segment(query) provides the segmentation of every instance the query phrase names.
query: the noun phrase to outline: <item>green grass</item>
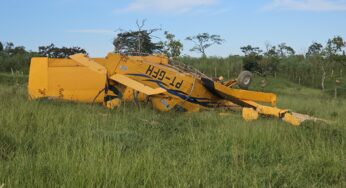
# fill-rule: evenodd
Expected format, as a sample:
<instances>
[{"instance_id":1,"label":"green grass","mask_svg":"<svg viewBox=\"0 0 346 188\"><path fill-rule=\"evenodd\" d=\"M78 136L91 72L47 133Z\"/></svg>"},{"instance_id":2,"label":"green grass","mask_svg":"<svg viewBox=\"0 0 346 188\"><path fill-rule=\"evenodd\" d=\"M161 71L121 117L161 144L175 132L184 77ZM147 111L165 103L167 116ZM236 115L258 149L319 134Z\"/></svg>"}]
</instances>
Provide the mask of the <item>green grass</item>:
<instances>
[{"instance_id":1,"label":"green grass","mask_svg":"<svg viewBox=\"0 0 346 188\"><path fill-rule=\"evenodd\" d=\"M335 121L335 124L329 125L318 123L305 123L300 127L294 127L275 119L263 119L253 122L244 122L239 113L232 113L228 116L220 116L218 111L187 114L175 112L167 113L159 113L142 104L140 109L130 102L111 112L99 105L93 105L45 100L35 101L27 100L26 87L23 83L13 84L10 78L4 81L0 80L0 186L9 187L345 187L346 183L345 136L346 108L344 99L335 100L322 94L317 90L301 87L283 80L269 80L269 86L264 90L279 91L279 106L310 114Z\"/></svg>"}]
</instances>

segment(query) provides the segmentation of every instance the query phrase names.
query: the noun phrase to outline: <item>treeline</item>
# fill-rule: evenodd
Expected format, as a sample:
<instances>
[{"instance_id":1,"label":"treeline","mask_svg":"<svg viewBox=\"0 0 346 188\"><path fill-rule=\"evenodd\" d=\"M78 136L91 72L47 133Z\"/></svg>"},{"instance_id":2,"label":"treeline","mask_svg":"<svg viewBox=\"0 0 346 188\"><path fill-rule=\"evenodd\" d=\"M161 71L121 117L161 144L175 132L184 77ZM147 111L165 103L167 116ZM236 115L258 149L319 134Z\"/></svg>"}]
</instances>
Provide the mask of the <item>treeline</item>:
<instances>
[{"instance_id":1,"label":"treeline","mask_svg":"<svg viewBox=\"0 0 346 188\"><path fill-rule=\"evenodd\" d=\"M266 50L261 50L260 48L249 45L241 48L242 52L244 53L243 64L243 68L257 73L262 76L269 76L267 75L275 76L279 74L281 76L297 83L325 90L326 84L335 86L335 84L340 84L344 76L343 74L346 68L346 57L345 53L346 43L341 36L335 36L327 41L325 45L315 42L310 45L306 54L296 54L294 49L284 43L274 46L266 45Z\"/></svg>"},{"instance_id":2,"label":"treeline","mask_svg":"<svg viewBox=\"0 0 346 188\"><path fill-rule=\"evenodd\" d=\"M201 54L201 58L195 58L188 56L180 56L184 45L181 41L176 39L174 35L168 32L164 32L165 37L163 41L153 42L151 35L158 29L144 30L141 25L137 31L125 31L118 33L113 42L115 52L131 55L143 55L159 53L165 54L175 62L191 65L210 76L223 76L226 78L235 78L241 70L248 70L264 78L270 76L275 77L279 76L299 84L324 90L345 85L346 79L346 57L345 53L346 43L341 36L336 36L328 40L326 44L314 42L310 45L306 54L296 54L296 51L285 43L278 44L273 46L269 44L263 49L249 45L244 46L240 48L244 55L233 55L225 58L219 57L208 57L206 51L210 47L214 45L220 45L226 41L218 35L202 33L185 38L195 44L190 50ZM40 46L37 52L28 51L22 46L16 46L12 43L8 43L4 44L0 42L0 72L8 72L19 71L27 74L31 57L41 57L64 58L76 53L81 53L88 54L85 50L79 47L57 47L53 44L46 46Z\"/></svg>"},{"instance_id":3,"label":"treeline","mask_svg":"<svg viewBox=\"0 0 346 188\"><path fill-rule=\"evenodd\" d=\"M330 65L322 59L318 58L306 57L302 55L295 55L287 57L283 57L275 63L275 69L269 68L269 70L264 72L254 71L255 76L259 77L264 80L268 78L283 78L304 86L311 87L327 91L333 94L335 87L339 87L339 89L346 89L346 67L341 65ZM231 79L236 78L241 71L244 70L244 64L246 57L244 56L230 56L225 58L219 57L197 58L186 56L178 58L177 62L187 64L195 68L212 77L217 77L222 76L227 79ZM324 63L328 65L324 70L319 63ZM261 61L268 61L265 56ZM340 93L346 93L346 90ZM256 62L252 63L256 65Z\"/></svg>"},{"instance_id":4,"label":"treeline","mask_svg":"<svg viewBox=\"0 0 346 188\"><path fill-rule=\"evenodd\" d=\"M29 52L25 50L25 47L21 46L15 46L13 43L9 42L5 44L4 45L1 41L0 44L0 72L11 72L18 71L23 73L27 73L28 72L29 64L31 57L35 56L38 54L34 52Z\"/></svg>"},{"instance_id":5,"label":"treeline","mask_svg":"<svg viewBox=\"0 0 346 188\"><path fill-rule=\"evenodd\" d=\"M24 74L28 74L30 59L33 57L42 57L61 58L65 58L71 55L78 53L82 53L87 54L85 50L79 47L57 47L53 44L45 46L40 46L36 52L32 51L27 51L24 46L15 46L12 42L8 42L4 44L0 41L0 72L19 72Z\"/></svg>"},{"instance_id":6,"label":"treeline","mask_svg":"<svg viewBox=\"0 0 346 188\"><path fill-rule=\"evenodd\" d=\"M244 56L230 56L226 58L212 57L208 57L206 52L208 48L214 45L221 45L226 41L218 35L205 33L201 33L184 38L195 45L189 50L201 54L201 58L193 58L188 56L180 57L183 46L182 42L176 39L174 35L166 31L164 32L165 40L154 43L151 37L153 33L159 31L158 29L143 30L144 21L140 25L137 21L138 31L127 31L119 33L114 40L115 52L129 54L139 54L164 53L171 59L180 61L186 64L190 64L211 76L235 77L241 70L248 70L262 77L273 76L278 76L283 77L299 84L324 90L331 87L334 88L344 83L344 74L346 67L346 60L345 51L346 43L341 36L336 36L332 38L325 44L314 42L310 45L306 54L297 54L293 48L285 43L274 45L266 44L265 50L249 45L240 48Z\"/></svg>"}]
</instances>

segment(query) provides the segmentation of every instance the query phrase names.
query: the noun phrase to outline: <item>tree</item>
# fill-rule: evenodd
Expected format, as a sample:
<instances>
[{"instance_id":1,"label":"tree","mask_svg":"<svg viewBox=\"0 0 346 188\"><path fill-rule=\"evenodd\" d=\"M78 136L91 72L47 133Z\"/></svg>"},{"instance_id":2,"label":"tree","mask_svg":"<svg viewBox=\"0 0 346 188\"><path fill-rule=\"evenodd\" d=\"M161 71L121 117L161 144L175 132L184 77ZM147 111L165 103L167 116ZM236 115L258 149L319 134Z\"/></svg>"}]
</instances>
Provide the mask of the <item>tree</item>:
<instances>
[{"instance_id":1,"label":"tree","mask_svg":"<svg viewBox=\"0 0 346 188\"><path fill-rule=\"evenodd\" d=\"M0 41L0 52L3 51L3 45Z\"/></svg>"},{"instance_id":2,"label":"tree","mask_svg":"<svg viewBox=\"0 0 346 188\"><path fill-rule=\"evenodd\" d=\"M266 51L264 54L264 56L269 57L273 57L273 56L277 57L278 56L278 52L277 51L276 46L269 45L271 44L268 42L265 43Z\"/></svg>"},{"instance_id":3,"label":"tree","mask_svg":"<svg viewBox=\"0 0 346 188\"><path fill-rule=\"evenodd\" d=\"M151 35L155 32L159 30L159 29L142 30L145 24L145 20L144 19L140 25L137 19L137 23L138 31L128 31L122 32L117 34L116 38L113 41L114 48L116 53L135 54L143 54L141 53L147 54L160 53L163 47L161 42L157 43L152 42L152 37Z\"/></svg>"},{"instance_id":4,"label":"tree","mask_svg":"<svg viewBox=\"0 0 346 188\"><path fill-rule=\"evenodd\" d=\"M245 55L244 59L243 60L243 68L246 70L253 72L258 72L262 73L262 70L259 63L262 59L263 58L261 54L262 52L262 50L258 47L253 47L250 45L248 45L240 48Z\"/></svg>"},{"instance_id":5,"label":"tree","mask_svg":"<svg viewBox=\"0 0 346 188\"><path fill-rule=\"evenodd\" d=\"M206 57L206 49L215 44L220 45L226 40L222 39L221 38L219 35L211 35L207 33L200 33L202 34L198 34L195 36L190 36L185 39L191 41L196 45L194 47L189 50L193 52L196 52L201 53L203 57Z\"/></svg>"},{"instance_id":6,"label":"tree","mask_svg":"<svg viewBox=\"0 0 346 188\"><path fill-rule=\"evenodd\" d=\"M13 54L25 54L26 52L25 47L23 46L17 46L10 52Z\"/></svg>"},{"instance_id":7,"label":"tree","mask_svg":"<svg viewBox=\"0 0 346 188\"><path fill-rule=\"evenodd\" d=\"M295 55L295 50L291 47L286 44L286 43L282 43L278 45L278 53L281 57L285 57Z\"/></svg>"},{"instance_id":8,"label":"tree","mask_svg":"<svg viewBox=\"0 0 346 188\"><path fill-rule=\"evenodd\" d=\"M327 55L328 56L337 55L341 53L343 48L346 47L346 43L341 36L336 36L333 38L328 40L325 51L326 51Z\"/></svg>"},{"instance_id":9,"label":"tree","mask_svg":"<svg viewBox=\"0 0 346 188\"><path fill-rule=\"evenodd\" d=\"M261 52L262 54L262 50L258 47L253 47L250 45L248 45L240 48L245 55L246 56L252 56L250 55L256 56L260 54Z\"/></svg>"},{"instance_id":10,"label":"tree","mask_svg":"<svg viewBox=\"0 0 346 188\"><path fill-rule=\"evenodd\" d=\"M266 48L267 49L265 53L264 52L264 57L260 62L260 66L263 72L265 72L265 74L269 73L270 74L274 74L272 75L276 76L276 72L278 71L278 66L281 60L279 56L278 51L276 47L277 46L271 46L268 44Z\"/></svg>"},{"instance_id":11,"label":"tree","mask_svg":"<svg viewBox=\"0 0 346 188\"><path fill-rule=\"evenodd\" d=\"M313 42L308 49L308 53L307 51L306 56L309 56L307 57L312 56L321 55L323 50L323 45L319 43L315 42Z\"/></svg>"},{"instance_id":12,"label":"tree","mask_svg":"<svg viewBox=\"0 0 346 188\"><path fill-rule=\"evenodd\" d=\"M329 39L324 49L323 48L322 44L315 42L311 45L310 46L306 55L309 59L321 68L321 88L323 92L325 89L325 81L327 78L327 72L331 72L331 78L333 78L334 72L335 69L336 71L337 65L344 65L345 60L341 54L342 50L345 46L346 45L344 41L341 36L336 36L335 38Z\"/></svg>"},{"instance_id":13,"label":"tree","mask_svg":"<svg viewBox=\"0 0 346 188\"><path fill-rule=\"evenodd\" d=\"M2 46L1 45L2 50L0 50L1 51L2 51L8 55L13 56L11 55L20 54L25 54L26 52L25 47L23 46L16 46L11 42L7 42L5 48Z\"/></svg>"},{"instance_id":14,"label":"tree","mask_svg":"<svg viewBox=\"0 0 346 188\"><path fill-rule=\"evenodd\" d=\"M169 57L173 58L174 59L179 56L180 56L181 52L183 49L183 45L180 41L175 39L175 35L172 34L167 31L164 32L166 40L167 41L163 42L163 53L164 53Z\"/></svg>"},{"instance_id":15,"label":"tree","mask_svg":"<svg viewBox=\"0 0 346 188\"><path fill-rule=\"evenodd\" d=\"M39 54L42 56L53 58L66 58L72 55L79 53L87 54L86 50L82 49L84 48L77 47L67 48L69 47L65 47L59 48L54 46L56 45L53 44L51 44L47 46L40 46L39 49Z\"/></svg>"},{"instance_id":16,"label":"tree","mask_svg":"<svg viewBox=\"0 0 346 188\"><path fill-rule=\"evenodd\" d=\"M10 53L14 48L14 44L11 42L7 42L5 47L4 50L5 52Z\"/></svg>"},{"instance_id":17,"label":"tree","mask_svg":"<svg viewBox=\"0 0 346 188\"><path fill-rule=\"evenodd\" d=\"M332 66L332 71L334 71L335 66L342 65L342 66L346 66L346 60L344 48L346 47L346 43L341 36L336 36L333 38L328 40L328 41L324 50L326 57L326 58L329 62L329 65Z\"/></svg>"},{"instance_id":18,"label":"tree","mask_svg":"<svg viewBox=\"0 0 346 188\"><path fill-rule=\"evenodd\" d=\"M136 53L138 54L143 53L148 54L159 53L162 49L163 48L161 44L152 42L152 39L150 35L155 31L153 30L144 30L142 31L130 31L117 34L117 37L114 39L113 44L115 48L115 52L118 53L132 54Z\"/></svg>"}]
</instances>

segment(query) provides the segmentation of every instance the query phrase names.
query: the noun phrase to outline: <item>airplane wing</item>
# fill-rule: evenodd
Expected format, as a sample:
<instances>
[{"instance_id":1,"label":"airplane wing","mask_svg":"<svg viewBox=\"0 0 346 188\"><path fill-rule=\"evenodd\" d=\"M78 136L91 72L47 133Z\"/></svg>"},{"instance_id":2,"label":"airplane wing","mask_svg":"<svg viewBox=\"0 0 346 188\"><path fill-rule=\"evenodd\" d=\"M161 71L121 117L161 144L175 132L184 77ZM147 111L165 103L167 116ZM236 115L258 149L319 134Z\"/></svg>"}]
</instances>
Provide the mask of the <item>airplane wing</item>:
<instances>
[{"instance_id":1,"label":"airplane wing","mask_svg":"<svg viewBox=\"0 0 346 188\"><path fill-rule=\"evenodd\" d=\"M151 95L156 95L161 94L166 92L168 91L162 88L152 88L143 84L124 75L119 74L115 74L111 76L110 79L115 81L126 86L135 90L143 93L150 96Z\"/></svg>"}]
</instances>

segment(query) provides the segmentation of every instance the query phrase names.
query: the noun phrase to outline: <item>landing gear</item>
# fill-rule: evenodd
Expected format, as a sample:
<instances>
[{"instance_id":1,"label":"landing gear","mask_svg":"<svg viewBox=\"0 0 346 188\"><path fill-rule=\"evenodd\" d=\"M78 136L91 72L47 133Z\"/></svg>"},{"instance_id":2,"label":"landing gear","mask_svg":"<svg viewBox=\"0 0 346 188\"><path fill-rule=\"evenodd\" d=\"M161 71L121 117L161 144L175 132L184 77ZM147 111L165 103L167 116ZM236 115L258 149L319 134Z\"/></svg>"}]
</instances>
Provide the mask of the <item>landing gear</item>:
<instances>
[{"instance_id":1,"label":"landing gear","mask_svg":"<svg viewBox=\"0 0 346 188\"><path fill-rule=\"evenodd\" d=\"M242 71L239 75L237 79L237 83L240 88L243 89L248 89L252 81L253 75L250 71Z\"/></svg>"}]
</instances>

